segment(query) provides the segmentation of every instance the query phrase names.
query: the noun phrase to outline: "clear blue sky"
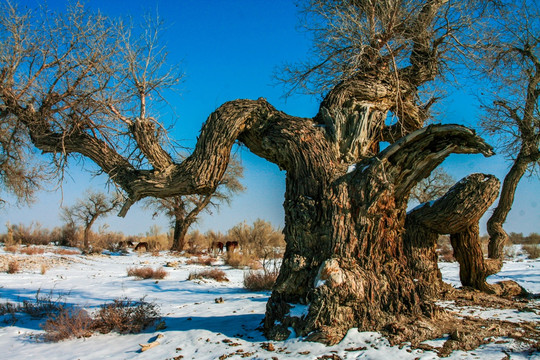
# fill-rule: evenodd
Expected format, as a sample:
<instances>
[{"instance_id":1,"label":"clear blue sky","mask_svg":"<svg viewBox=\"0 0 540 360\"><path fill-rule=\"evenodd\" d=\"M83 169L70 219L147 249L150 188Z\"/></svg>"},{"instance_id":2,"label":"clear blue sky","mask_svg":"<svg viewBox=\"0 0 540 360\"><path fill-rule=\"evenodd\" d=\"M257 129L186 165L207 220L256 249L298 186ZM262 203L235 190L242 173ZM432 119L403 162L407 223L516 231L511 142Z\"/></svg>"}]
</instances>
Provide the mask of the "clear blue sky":
<instances>
[{"instance_id":1,"label":"clear blue sky","mask_svg":"<svg viewBox=\"0 0 540 360\"><path fill-rule=\"evenodd\" d=\"M89 0L86 5L110 16L130 16L136 19L145 13L159 14L166 23L165 41L168 46L171 62L180 62L186 77L179 94L173 94L168 100L174 108L177 119L171 136L186 146L192 146L203 122L210 113L226 101L242 98L254 99L264 97L277 108L292 115L310 117L317 112L318 100L307 96L282 97L284 89L275 85L271 75L277 67L285 62L293 62L305 58L310 44L308 35L297 30L297 9L292 0L207 0L203 1L171 0L163 1L151 0L115 1ZM244 148L240 152L245 170L244 184L248 190L235 198L230 206L225 205L211 215L205 215L196 227L203 231L211 229L223 231L245 220L250 223L259 218L270 221L276 226L283 227L283 206L285 187L285 174L274 165L256 157ZM534 179L523 179L518 189L515 203L506 225L507 231L527 233L540 231L540 181ZM29 207L6 206L0 210L0 227L8 221L14 224L36 221L49 228L60 225L59 209L63 194L59 191L39 193L39 201ZM457 180L473 172L492 173L502 179L510 164L498 156L486 159L476 155L453 155L443 165ZM438 108L443 111L439 122L463 123L474 127L477 120L475 100L464 88L454 91ZM124 219L112 215L104 220L114 230L130 234L145 233L154 223L166 230L169 222L163 217L155 219L135 205ZM102 190L106 181L104 177L92 178L74 164L70 169L70 178L64 183L63 204L70 206L88 188ZM66 1L49 1L49 7L62 10ZM34 7L38 1L21 1L17 2ZM169 120L172 115L162 114L164 121ZM485 231L485 218L480 231Z\"/></svg>"}]
</instances>

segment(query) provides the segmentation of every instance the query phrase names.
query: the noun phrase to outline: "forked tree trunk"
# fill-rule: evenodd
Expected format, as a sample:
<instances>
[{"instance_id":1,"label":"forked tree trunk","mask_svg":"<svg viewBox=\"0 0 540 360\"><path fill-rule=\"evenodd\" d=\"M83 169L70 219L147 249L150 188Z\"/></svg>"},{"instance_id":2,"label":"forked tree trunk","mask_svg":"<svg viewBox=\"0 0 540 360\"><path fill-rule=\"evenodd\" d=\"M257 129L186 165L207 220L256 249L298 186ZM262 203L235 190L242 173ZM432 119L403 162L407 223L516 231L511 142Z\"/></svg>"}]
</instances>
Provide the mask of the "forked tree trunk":
<instances>
[{"instance_id":1,"label":"forked tree trunk","mask_svg":"<svg viewBox=\"0 0 540 360\"><path fill-rule=\"evenodd\" d=\"M485 259L479 242L478 227L478 221L497 197L500 184L499 180L492 175L478 174L472 174L456 184L442 197L438 200L423 204L407 213L405 238L406 254L419 286L423 287L427 293L435 297L442 286L442 278L437 264L436 243L438 236L442 234L450 234L455 256L460 265L460 277L463 286L469 286L484 291L493 292L492 287L486 283L486 278L500 270L502 263Z\"/></svg>"}]
</instances>

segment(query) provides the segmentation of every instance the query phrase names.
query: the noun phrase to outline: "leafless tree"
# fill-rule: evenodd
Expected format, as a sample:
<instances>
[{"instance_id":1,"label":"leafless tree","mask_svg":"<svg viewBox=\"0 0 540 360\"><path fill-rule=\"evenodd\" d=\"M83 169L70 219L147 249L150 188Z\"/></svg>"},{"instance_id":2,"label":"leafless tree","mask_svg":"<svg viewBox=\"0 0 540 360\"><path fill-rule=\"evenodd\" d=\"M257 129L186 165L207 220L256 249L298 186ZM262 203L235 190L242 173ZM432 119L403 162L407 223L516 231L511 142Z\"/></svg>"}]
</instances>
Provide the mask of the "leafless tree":
<instances>
[{"instance_id":1,"label":"leafless tree","mask_svg":"<svg viewBox=\"0 0 540 360\"><path fill-rule=\"evenodd\" d=\"M69 226L79 223L84 227L84 238L83 247L86 251L90 248L89 240L91 232L91 228L98 219L107 215L112 211L118 208L121 203L121 198L117 195L110 197L108 197L105 193L88 190L85 197L86 198L77 200L73 206L62 208L62 217Z\"/></svg>"},{"instance_id":2,"label":"leafless tree","mask_svg":"<svg viewBox=\"0 0 540 360\"><path fill-rule=\"evenodd\" d=\"M441 166L432 172L428 177L421 180L417 184L412 190L410 196L410 200L416 201L420 204L440 198L455 184L455 180Z\"/></svg>"},{"instance_id":3,"label":"leafless tree","mask_svg":"<svg viewBox=\"0 0 540 360\"><path fill-rule=\"evenodd\" d=\"M481 124L484 130L496 140L498 149L512 164L503 182L499 201L488 222L488 232L490 236L489 257L502 260L504 252L504 245L509 237L502 227L512 207L516 189L521 179L527 172L538 175L538 167L540 159L540 110L539 106L540 84L540 7L536 0L521 0L519 1L503 1L495 11L483 34L489 35L482 39L478 62L483 80L482 84L490 84L483 88L482 100L484 113Z\"/></svg>"},{"instance_id":4,"label":"leafless tree","mask_svg":"<svg viewBox=\"0 0 540 360\"><path fill-rule=\"evenodd\" d=\"M194 151L180 163L168 151L164 129L155 117L150 116L150 101L159 97L159 91L174 85L179 75L164 68L164 52L149 51L148 40L133 41L121 26L102 16L89 14L77 6L65 15L48 12L36 19L5 4L1 12L4 56L0 64L0 101L3 111L21 123L36 148L55 155L59 163L78 154L91 159L126 193L128 199L119 213L124 214L134 202L147 197L167 198L185 195L208 195L215 191L228 168L232 146L239 141L257 155L286 170L285 215L284 235L287 245L279 276L265 310L264 332L271 339L287 339L292 329L309 340L331 343L339 342L350 328L387 332L399 341L417 341L451 332L440 320L435 300L444 290L435 252L436 234L451 234L459 251L464 285L496 293L499 286L487 284L486 277L500 269L485 261L478 244L478 221L499 192L497 178L477 173L459 182L457 187L430 206L406 213L410 190L453 153L493 155L492 147L468 128L458 125L424 125L433 100L422 97L422 90L444 73L447 60L468 34L466 28L476 9L462 10L463 1L437 0L342 0L310 1L306 7L322 20L315 28L315 49L323 55L323 60L291 72L294 85L327 83L314 89L325 96L315 118L300 118L278 111L264 99L228 101L210 114L199 135ZM308 313L300 319L290 313L291 304L308 304ZM479 325L474 331L482 340L489 335ZM380 152L380 141L391 144Z\"/></svg>"},{"instance_id":5,"label":"leafless tree","mask_svg":"<svg viewBox=\"0 0 540 360\"><path fill-rule=\"evenodd\" d=\"M214 209L218 209L220 205L224 203L229 204L234 195L244 190L243 186L239 181L243 174L243 168L238 160L233 159L230 163L222 179L220 180L216 189L213 193L205 195L194 195L174 196L167 198L149 198L144 205L155 210L154 214L163 213L172 220L174 227L172 250L177 251L183 251L185 244L185 237L190 226L197 222L201 212L205 211L209 213Z\"/></svg>"}]
</instances>

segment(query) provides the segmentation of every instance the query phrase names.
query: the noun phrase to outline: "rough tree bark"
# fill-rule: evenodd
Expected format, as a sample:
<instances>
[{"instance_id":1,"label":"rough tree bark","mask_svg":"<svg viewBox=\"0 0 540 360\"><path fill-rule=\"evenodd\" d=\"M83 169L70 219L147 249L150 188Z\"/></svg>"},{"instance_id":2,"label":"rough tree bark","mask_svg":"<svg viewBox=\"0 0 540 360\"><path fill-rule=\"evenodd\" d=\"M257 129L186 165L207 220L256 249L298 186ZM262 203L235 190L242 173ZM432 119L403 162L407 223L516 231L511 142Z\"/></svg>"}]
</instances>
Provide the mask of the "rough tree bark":
<instances>
[{"instance_id":1,"label":"rough tree bark","mask_svg":"<svg viewBox=\"0 0 540 360\"><path fill-rule=\"evenodd\" d=\"M442 197L438 200L423 204L407 213L405 241L407 257L411 268L418 283L430 296L436 297L439 291L444 288L440 272L437 265L436 242L439 235L444 234L450 234L455 256L460 265L460 278L463 286L469 286L484 291L493 292L493 288L486 283L486 277L500 270L503 262L485 259L480 246L478 231L478 223L480 218L497 197L500 186L499 180L492 175L478 174L472 174L456 184Z\"/></svg>"}]
</instances>

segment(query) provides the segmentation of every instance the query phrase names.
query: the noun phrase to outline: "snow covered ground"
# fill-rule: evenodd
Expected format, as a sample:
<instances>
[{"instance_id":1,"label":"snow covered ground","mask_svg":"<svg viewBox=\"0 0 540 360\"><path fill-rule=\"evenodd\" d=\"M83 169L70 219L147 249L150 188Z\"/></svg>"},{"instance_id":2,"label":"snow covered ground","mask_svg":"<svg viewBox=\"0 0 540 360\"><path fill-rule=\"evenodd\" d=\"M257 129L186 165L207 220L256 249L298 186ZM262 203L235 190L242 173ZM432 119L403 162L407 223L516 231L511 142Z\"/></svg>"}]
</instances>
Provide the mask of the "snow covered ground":
<instances>
[{"instance_id":1,"label":"snow covered ground","mask_svg":"<svg viewBox=\"0 0 540 360\"><path fill-rule=\"evenodd\" d=\"M185 265L187 258L175 257L163 251L158 258L148 253L141 255L131 253L126 256L114 255L88 256L46 253L42 255L16 255L22 257L43 256L52 267L42 275L39 268L27 269L15 274L0 273L0 303L35 300L36 292L51 294L53 299L59 296L69 305L77 305L91 311L116 299L127 297L137 301L145 295L145 300L159 305L167 328L157 331L153 327L142 333L133 335L96 334L89 338L64 340L58 343L49 343L38 340L43 332L38 324L44 320L36 320L22 314L13 327L5 324L0 316L0 359L186 359L362 359L439 359L435 351L412 349L407 346L391 346L379 333L351 330L340 344L329 347L292 337L285 341L271 342L273 350L264 345L267 341L257 329L263 319L269 292L250 292L243 288L244 271L219 264L214 265L226 272L229 282L201 281L187 281L189 273L207 268L200 265ZM512 339L502 339L469 352L454 351L448 359L504 359L508 354L511 359L540 359L540 354L532 354ZM494 282L503 279L514 279L532 293L540 293L540 261L506 262L500 274L489 279ZM500 318L512 321L540 321L540 313L536 305L533 311L525 312L491 309L466 309L469 315ZM168 276L162 280L138 280L127 276L127 267L150 266L154 268L163 266L169 261L177 261L180 265L175 268L167 267ZM459 286L458 268L456 263L441 263L441 270L446 281ZM139 344L151 341L161 333L160 345L141 353ZM433 346L440 346L444 339L427 342ZM0 247L0 256L10 256ZM223 298L223 302L216 302L216 298Z\"/></svg>"}]
</instances>

